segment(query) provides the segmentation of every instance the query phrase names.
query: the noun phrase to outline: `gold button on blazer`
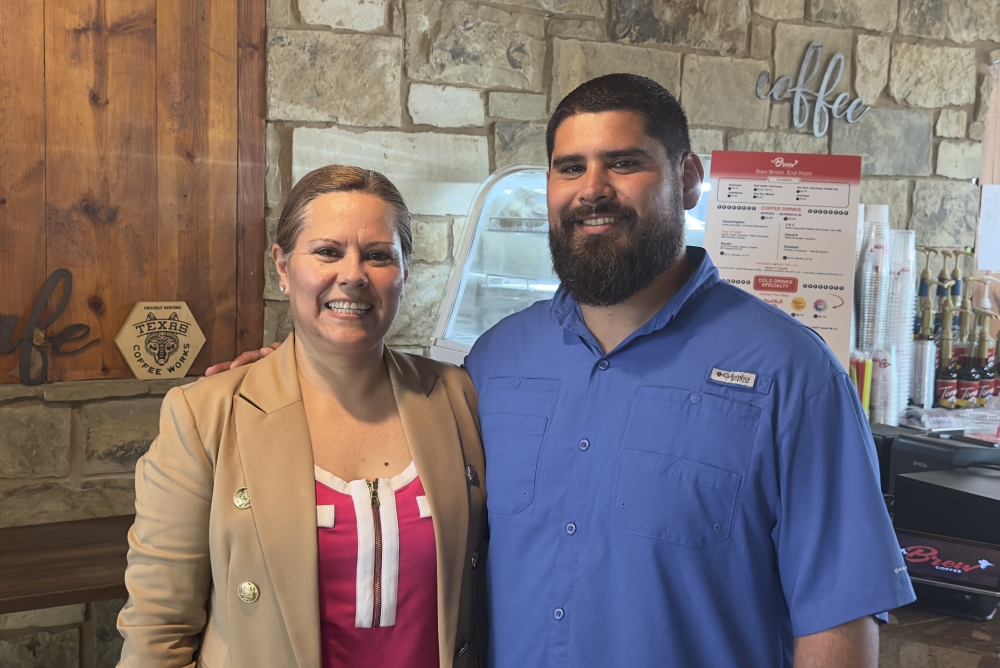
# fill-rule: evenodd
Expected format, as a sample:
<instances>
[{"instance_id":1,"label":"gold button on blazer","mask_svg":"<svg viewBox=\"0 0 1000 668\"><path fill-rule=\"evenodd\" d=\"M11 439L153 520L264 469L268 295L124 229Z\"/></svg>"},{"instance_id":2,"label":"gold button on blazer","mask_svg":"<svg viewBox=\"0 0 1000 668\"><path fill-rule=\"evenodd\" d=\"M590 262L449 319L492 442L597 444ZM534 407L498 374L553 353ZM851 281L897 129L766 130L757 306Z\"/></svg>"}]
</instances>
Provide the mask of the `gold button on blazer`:
<instances>
[{"instance_id":1,"label":"gold button on blazer","mask_svg":"<svg viewBox=\"0 0 1000 668\"><path fill-rule=\"evenodd\" d=\"M136 468L136 521L130 532L126 583L130 597L117 622L125 641L120 668L321 668L315 484L311 445L297 374L292 337L277 351L257 363L171 390L161 406L160 434ZM485 553L485 489L482 475L473 481L467 470L485 471L477 414L476 392L464 370L394 351L386 348L385 357L406 439L431 507L437 548L438 634L441 668L482 666L480 627Z\"/></svg>"}]
</instances>

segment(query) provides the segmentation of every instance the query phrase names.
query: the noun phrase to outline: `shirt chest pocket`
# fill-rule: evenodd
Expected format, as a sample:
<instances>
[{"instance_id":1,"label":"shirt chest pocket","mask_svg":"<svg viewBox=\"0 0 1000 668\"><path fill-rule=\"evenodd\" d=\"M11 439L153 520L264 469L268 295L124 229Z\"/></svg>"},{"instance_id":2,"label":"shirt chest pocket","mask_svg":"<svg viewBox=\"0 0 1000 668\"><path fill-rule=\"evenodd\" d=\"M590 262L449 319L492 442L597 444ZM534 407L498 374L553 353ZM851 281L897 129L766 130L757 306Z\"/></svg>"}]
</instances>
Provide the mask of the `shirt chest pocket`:
<instances>
[{"instance_id":1,"label":"shirt chest pocket","mask_svg":"<svg viewBox=\"0 0 1000 668\"><path fill-rule=\"evenodd\" d=\"M560 380L502 377L490 379L480 403L480 416L486 459L487 507L490 513L517 514L533 503L538 463L547 426L555 406Z\"/></svg>"},{"instance_id":2,"label":"shirt chest pocket","mask_svg":"<svg viewBox=\"0 0 1000 668\"><path fill-rule=\"evenodd\" d=\"M706 547L729 538L743 471L747 468L759 423L760 409L756 406L740 403L724 397L677 388L641 387L634 400L624 435L614 498L616 522L631 534L691 547Z\"/></svg>"}]
</instances>

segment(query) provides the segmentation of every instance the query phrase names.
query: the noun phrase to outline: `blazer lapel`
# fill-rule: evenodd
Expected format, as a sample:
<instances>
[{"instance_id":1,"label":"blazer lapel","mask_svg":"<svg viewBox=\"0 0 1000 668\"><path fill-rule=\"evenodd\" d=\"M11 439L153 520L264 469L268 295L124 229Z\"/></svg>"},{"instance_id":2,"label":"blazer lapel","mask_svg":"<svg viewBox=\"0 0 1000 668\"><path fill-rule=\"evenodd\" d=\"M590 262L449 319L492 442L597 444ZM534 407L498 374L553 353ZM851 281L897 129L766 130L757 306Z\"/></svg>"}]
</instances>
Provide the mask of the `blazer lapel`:
<instances>
[{"instance_id":1,"label":"blazer lapel","mask_svg":"<svg viewBox=\"0 0 1000 668\"><path fill-rule=\"evenodd\" d=\"M290 335L279 350L253 365L243 382L235 402L237 444L251 502L251 508L268 571L297 663L300 668L320 668L320 651L315 482L311 444L295 363L294 336Z\"/></svg>"},{"instance_id":2,"label":"blazer lapel","mask_svg":"<svg viewBox=\"0 0 1000 668\"><path fill-rule=\"evenodd\" d=\"M438 382L438 376L425 367L405 356L395 353L386 347L385 357L406 439L431 508L436 541L437 558L439 643L449 662L454 646L468 538L469 514L469 498L463 452L453 409L444 384Z\"/></svg>"}]
</instances>

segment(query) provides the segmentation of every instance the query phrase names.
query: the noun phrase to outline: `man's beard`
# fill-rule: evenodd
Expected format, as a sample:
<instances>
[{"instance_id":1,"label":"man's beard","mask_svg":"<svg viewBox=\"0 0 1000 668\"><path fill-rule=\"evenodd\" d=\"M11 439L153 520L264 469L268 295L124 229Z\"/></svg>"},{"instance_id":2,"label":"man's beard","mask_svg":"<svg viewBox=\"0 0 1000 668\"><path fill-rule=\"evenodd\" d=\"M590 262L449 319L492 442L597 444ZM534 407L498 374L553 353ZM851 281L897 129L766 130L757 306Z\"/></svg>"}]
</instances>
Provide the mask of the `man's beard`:
<instances>
[{"instance_id":1,"label":"man's beard","mask_svg":"<svg viewBox=\"0 0 1000 668\"><path fill-rule=\"evenodd\" d=\"M659 216L653 215L640 219L633 208L620 203L574 208L562 215L558 225L550 229L549 244L555 272L565 288L571 292L578 303L588 306L605 307L621 303L648 285L660 274L676 262L685 247L683 208L679 192L675 192L669 209ZM619 220L614 224L622 229L612 234L592 235L574 234L575 221L591 215L611 216Z\"/></svg>"}]
</instances>

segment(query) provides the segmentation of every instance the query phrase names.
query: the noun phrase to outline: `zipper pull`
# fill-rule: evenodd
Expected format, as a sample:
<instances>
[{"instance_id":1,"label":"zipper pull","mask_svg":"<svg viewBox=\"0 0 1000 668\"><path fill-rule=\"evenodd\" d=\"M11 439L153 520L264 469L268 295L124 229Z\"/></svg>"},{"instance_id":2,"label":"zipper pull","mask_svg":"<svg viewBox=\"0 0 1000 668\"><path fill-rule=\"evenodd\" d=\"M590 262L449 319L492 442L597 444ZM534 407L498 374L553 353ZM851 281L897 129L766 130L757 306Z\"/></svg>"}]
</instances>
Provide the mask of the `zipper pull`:
<instances>
[{"instance_id":1,"label":"zipper pull","mask_svg":"<svg viewBox=\"0 0 1000 668\"><path fill-rule=\"evenodd\" d=\"M378 494L378 481L377 479L373 481L366 481L368 487L370 492L371 502L372 508L378 508L380 505Z\"/></svg>"}]
</instances>

